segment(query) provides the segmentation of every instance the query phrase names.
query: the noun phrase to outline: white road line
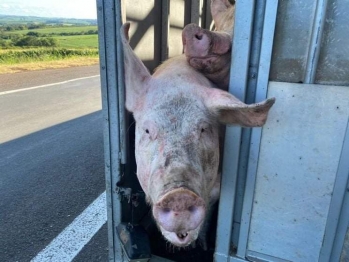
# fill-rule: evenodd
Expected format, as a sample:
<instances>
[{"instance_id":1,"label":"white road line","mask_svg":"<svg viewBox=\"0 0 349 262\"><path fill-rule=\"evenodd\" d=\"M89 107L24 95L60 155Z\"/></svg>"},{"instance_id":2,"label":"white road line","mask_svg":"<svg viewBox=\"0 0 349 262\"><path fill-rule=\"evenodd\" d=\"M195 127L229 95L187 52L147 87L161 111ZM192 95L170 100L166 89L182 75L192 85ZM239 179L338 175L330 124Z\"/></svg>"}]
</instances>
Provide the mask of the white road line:
<instances>
[{"instance_id":1,"label":"white road line","mask_svg":"<svg viewBox=\"0 0 349 262\"><path fill-rule=\"evenodd\" d=\"M31 90L40 88L53 86L56 85L63 84L75 81L87 79L101 76L99 75L93 75L93 76L78 78L64 81L60 82L43 85L30 87L26 88L19 89L8 91L0 92L0 95L4 95L12 93L14 93L18 92Z\"/></svg>"},{"instance_id":2,"label":"white road line","mask_svg":"<svg viewBox=\"0 0 349 262\"><path fill-rule=\"evenodd\" d=\"M106 200L106 193L104 192L77 217L75 218L73 222L69 225L44 249L35 257L30 262L44 262L48 261L53 262L61 262L63 261L68 262L73 260L73 259L107 221Z\"/></svg>"}]
</instances>

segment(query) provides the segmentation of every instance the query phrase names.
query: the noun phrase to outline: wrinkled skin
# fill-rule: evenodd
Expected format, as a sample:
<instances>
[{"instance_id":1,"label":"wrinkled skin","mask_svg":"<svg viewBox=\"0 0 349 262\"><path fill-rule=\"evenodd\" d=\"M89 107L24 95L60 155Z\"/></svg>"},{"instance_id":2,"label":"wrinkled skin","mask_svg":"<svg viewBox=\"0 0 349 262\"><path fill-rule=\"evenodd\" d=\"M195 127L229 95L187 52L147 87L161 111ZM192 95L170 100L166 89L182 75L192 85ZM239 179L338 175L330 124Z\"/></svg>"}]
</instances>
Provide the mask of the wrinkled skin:
<instances>
[{"instance_id":1,"label":"wrinkled skin","mask_svg":"<svg viewBox=\"0 0 349 262\"><path fill-rule=\"evenodd\" d=\"M174 245L180 247L188 246L197 239L205 222L209 208L219 198L220 180L218 172L219 158L219 124L236 124L248 127L261 126L265 123L269 109L274 104L274 99L269 99L258 104L246 105L230 94L217 88L205 77L188 64L184 55L173 58L167 61L151 76L145 66L136 56L128 43L128 36L129 24L125 24L121 29L125 68L126 108L133 113L136 123L136 146L135 151L137 166L137 176L147 198L148 203L152 206L152 212L157 225L166 239Z\"/></svg>"},{"instance_id":2,"label":"wrinkled skin","mask_svg":"<svg viewBox=\"0 0 349 262\"><path fill-rule=\"evenodd\" d=\"M235 6L227 0L211 0L211 11L213 19L215 23L215 32L200 28L197 24L190 24L185 27L182 33L182 40L186 57L189 64L203 74L220 88L227 90L229 83L229 75L231 56L231 41L233 33Z\"/></svg>"}]
</instances>

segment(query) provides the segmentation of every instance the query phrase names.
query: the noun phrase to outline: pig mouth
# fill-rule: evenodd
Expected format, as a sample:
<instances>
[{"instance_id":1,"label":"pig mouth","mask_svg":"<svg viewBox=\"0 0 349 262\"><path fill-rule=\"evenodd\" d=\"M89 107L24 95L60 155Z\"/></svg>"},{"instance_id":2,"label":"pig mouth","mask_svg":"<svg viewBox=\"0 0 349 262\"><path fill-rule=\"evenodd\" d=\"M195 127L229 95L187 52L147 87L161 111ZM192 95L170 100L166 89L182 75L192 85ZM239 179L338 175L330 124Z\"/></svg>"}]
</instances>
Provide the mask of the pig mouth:
<instances>
[{"instance_id":1,"label":"pig mouth","mask_svg":"<svg viewBox=\"0 0 349 262\"><path fill-rule=\"evenodd\" d=\"M193 230L191 230L187 232L182 232L178 233L174 232L170 232L166 230L160 226L161 234L162 232L163 237L167 240L172 244L177 247L186 247L190 245L197 240L198 236L200 231L201 225L199 227Z\"/></svg>"}]
</instances>

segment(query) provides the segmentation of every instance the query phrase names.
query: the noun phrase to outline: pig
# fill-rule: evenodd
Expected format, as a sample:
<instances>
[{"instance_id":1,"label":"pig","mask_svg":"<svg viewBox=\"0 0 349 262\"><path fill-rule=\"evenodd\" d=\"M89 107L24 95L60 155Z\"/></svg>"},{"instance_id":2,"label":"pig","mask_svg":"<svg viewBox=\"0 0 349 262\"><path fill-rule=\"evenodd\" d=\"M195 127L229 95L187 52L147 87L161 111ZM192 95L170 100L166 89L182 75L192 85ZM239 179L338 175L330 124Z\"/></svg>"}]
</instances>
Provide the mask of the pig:
<instances>
[{"instance_id":1,"label":"pig","mask_svg":"<svg viewBox=\"0 0 349 262\"><path fill-rule=\"evenodd\" d=\"M224 90L228 90L231 55L231 42L233 34L234 19L235 13L235 1L221 0L211 0L211 12L215 25L215 32L200 28L197 24L190 24L185 27L182 32L182 40L185 54L189 64L203 74L216 85Z\"/></svg>"},{"instance_id":2,"label":"pig","mask_svg":"<svg viewBox=\"0 0 349 262\"><path fill-rule=\"evenodd\" d=\"M126 95L125 107L133 114L136 123L135 146L135 154L137 166L137 176L141 186L144 191L155 221L164 238L175 246L180 247L185 247L196 241L201 231L210 208L219 198L220 185L219 164L219 129L221 124L230 125L240 125L246 127L258 127L263 125L266 121L269 110L276 100L272 98L259 103L246 105L229 93L218 88L203 75L188 64L184 54L170 59L165 62L151 75L139 58L135 55L128 42L128 34L130 23L125 23L121 29L121 40L123 45Z\"/></svg>"}]
</instances>

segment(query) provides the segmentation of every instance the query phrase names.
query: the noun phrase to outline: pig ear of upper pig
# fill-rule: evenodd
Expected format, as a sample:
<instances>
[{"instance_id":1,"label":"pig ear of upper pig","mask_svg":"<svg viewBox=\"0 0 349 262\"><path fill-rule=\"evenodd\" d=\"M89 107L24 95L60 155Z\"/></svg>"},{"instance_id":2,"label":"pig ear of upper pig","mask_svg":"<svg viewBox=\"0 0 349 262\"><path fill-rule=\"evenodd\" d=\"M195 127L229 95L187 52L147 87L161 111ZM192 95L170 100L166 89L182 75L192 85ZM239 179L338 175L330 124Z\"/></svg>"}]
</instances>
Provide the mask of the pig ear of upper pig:
<instances>
[{"instance_id":1,"label":"pig ear of upper pig","mask_svg":"<svg viewBox=\"0 0 349 262\"><path fill-rule=\"evenodd\" d=\"M211 12L213 20L214 20L216 31L227 31L229 34L232 33L234 21L234 15L235 11L234 7L235 1L227 0L211 0Z\"/></svg>"},{"instance_id":2,"label":"pig ear of upper pig","mask_svg":"<svg viewBox=\"0 0 349 262\"><path fill-rule=\"evenodd\" d=\"M130 112L134 112L141 104L149 86L148 82L152 78L148 70L139 58L135 54L129 44L128 39L129 41L128 32L130 27L130 23L125 23L121 28L121 38L123 47L124 59L124 72L125 78L126 100L125 106Z\"/></svg>"},{"instance_id":3,"label":"pig ear of upper pig","mask_svg":"<svg viewBox=\"0 0 349 262\"><path fill-rule=\"evenodd\" d=\"M205 102L206 106L213 115L218 118L218 121L224 124L231 125L239 125L245 127L258 127L264 125L267 119L268 114L269 110L275 102L275 98L271 98L259 103L253 104L248 105L242 102L235 97L229 93L221 90L216 89L212 89L208 92Z\"/></svg>"},{"instance_id":4,"label":"pig ear of upper pig","mask_svg":"<svg viewBox=\"0 0 349 262\"><path fill-rule=\"evenodd\" d=\"M235 1L223 0L212 0L211 3L211 13L214 19L223 12L225 12L231 7L235 4Z\"/></svg>"}]
</instances>

